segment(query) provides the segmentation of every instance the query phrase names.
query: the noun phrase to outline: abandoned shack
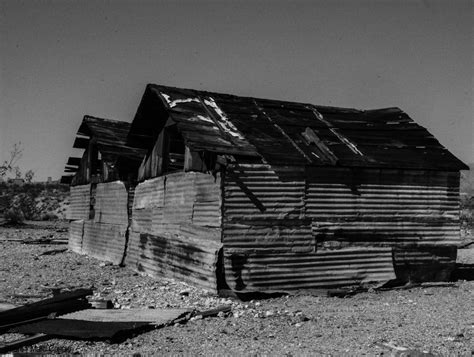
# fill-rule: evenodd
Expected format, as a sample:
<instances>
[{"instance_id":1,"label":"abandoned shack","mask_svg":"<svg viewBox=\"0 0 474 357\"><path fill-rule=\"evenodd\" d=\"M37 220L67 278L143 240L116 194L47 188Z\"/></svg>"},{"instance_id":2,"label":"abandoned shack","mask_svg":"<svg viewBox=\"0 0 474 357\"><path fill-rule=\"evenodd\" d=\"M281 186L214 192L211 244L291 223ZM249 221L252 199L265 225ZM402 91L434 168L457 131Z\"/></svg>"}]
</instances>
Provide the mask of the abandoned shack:
<instances>
[{"instance_id":1,"label":"abandoned shack","mask_svg":"<svg viewBox=\"0 0 474 357\"><path fill-rule=\"evenodd\" d=\"M96 258L110 261L117 264L122 262L125 251L129 214L127 210L133 198L133 184L136 180L136 171L145 152L140 149L126 146L126 140L130 127L130 123L98 118L90 116L85 116L78 130L73 148L84 149L82 158L72 157L68 159L65 171L74 174L67 176L63 176L60 182L69 182L71 186L70 191L70 206L67 219L71 220L69 244L70 249L81 254L86 254Z\"/></svg>"},{"instance_id":2,"label":"abandoned shack","mask_svg":"<svg viewBox=\"0 0 474 357\"><path fill-rule=\"evenodd\" d=\"M138 148L146 152L136 172L137 183L127 201L113 198L103 205L113 204L114 209L129 213L130 224L123 239L108 235L116 242L85 249L103 252L111 245L119 247L125 265L148 274L178 278L211 290L229 289L237 293L296 291L394 280L447 280L454 266L459 235L459 171L466 166L445 149L431 134L398 108L358 110L244 97L149 84L146 89L127 136L126 147ZM88 192L92 188L80 183L73 190Z\"/></svg>"}]
</instances>

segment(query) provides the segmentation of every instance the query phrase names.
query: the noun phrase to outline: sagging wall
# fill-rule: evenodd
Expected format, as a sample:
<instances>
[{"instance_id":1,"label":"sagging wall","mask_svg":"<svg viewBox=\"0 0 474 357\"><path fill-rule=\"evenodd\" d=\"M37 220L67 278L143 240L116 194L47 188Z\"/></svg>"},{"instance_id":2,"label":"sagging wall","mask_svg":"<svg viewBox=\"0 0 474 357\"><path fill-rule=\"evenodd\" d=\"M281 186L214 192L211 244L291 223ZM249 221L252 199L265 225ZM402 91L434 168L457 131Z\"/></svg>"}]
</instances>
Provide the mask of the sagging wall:
<instances>
[{"instance_id":1,"label":"sagging wall","mask_svg":"<svg viewBox=\"0 0 474 357\"><path fill-rule=\"evenodd\" d=\"M90 185L71 186L71 214L69 218L73 220L70 226L69 248L73 251L80 254L86 254L95 258L111 262L115 264L120 264L124 257L126 245L126 238L128 226L128 214L127 210L128 192L123 182L115 181L116 182L100 183L94 187Z\"/></svg>"},{"instance_id":2,"label":"sagging wall","mask_svg":"<svg viewBox=\"0 0 474 357\"><path fill-rule=\"evenodd\" d=\"M232 290L239 292L266 291L285 291L357 284L364 282L389 280L396 277L404 280L447 279L454 264L459 233L458 212L459 177L457 172L414 171L366 169L279 167L251 164L236 164L228 167L224 178L223 221L223 247L226 281Z\"/></svg>"},{"instance_id":3,"label":"sagging wall","mask_svg":"<svg viewBox=\"0 0 474 357\"><path fill-rule=\"evenodd\" d=\"M211 175L197 172L178 172L144 181L135 187L132 220L125 264L133 269L155 276L162 276L176 278L210 290L215 291L217 286L216 273L218 254L221 247L221 197L220 176L215 177Z\"/></svg>"}]
</instances>

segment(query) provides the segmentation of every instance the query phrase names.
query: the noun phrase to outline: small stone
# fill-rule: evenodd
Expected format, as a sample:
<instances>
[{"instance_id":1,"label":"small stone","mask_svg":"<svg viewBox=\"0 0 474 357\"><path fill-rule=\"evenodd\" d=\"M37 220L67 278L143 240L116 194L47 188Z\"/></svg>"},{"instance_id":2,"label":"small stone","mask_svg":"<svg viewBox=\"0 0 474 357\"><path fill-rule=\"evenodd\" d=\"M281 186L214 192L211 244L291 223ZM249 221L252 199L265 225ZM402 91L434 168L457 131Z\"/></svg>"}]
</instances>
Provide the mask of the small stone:
<instances>
[{"instance_id":1,"label":"small stone","mask_svg":"<svg viewBox=\"0 0 474 357\"><path fill-rule=\"evenodd\" d=\"M225 317L225 313L222 311L220 311L217 316L220 318L224 318Z\"/></svg>"},{"instance_id":2,"label":"small stone","mask_svg":"<svg viewBox=\"0 0 474 357\"><path fill-rule=\"evenodd\" d=\"M265 317L270 317L274 315L274 312L272 311L266 311L265 313Z\"/></svg>"}]
</instances>

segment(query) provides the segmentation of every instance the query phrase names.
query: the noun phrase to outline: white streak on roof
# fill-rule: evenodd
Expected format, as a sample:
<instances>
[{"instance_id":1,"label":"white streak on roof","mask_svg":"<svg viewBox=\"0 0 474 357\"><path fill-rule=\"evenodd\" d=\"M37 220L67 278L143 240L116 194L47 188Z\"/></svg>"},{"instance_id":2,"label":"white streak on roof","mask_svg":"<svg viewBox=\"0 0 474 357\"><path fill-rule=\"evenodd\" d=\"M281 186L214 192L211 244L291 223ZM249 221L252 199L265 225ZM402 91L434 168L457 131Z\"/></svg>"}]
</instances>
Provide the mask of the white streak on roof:
<instances>
[{"instance_id":1,"label":"white streak on roof","mask_svg":"<svg viewBox=\"0 0 474 357\"><path fill-rule=\"evenodd\" d=\"M171 97L168 95L160 92L160 93L164 99L165 99L168 104L171 103Z\"/></svg>"},{"instance_id":2,"label":"white streak on roof","mask_svg":"<svg viewBox=\"0 0 474 357\"><path fill-rule=\"evenodd\" d=\"M218 123L225 132L239 139L240 139L244 140L245 138L241 135L237 129L218 105L212 97L207 98L209 99L204 99L204 103L210 107L214 109L214 110L219 116L221 120L218 120Z\"/></svg>"},{"instance_id":3,"label":"white streak on roof","mask_svg":"<svg viewBox=\"0 0 474 357\"><path fill-rule=\"evenodd\" d=\"M343 143L353 152L361 156L365 156L364 155L357 147L354 143L353 143L347 138L336 130L331 123L326 120L321 113L319 113L315 108L311 108L316 117L322 122L327 125L327 126L334 135Z\"/></svg>"},{"instance_id":4,"label":"white streak on roof","mask_svg":"<svg viewBox=\"0 0 474 357\"><path fill-rule=\"evenodd\" d=\"M337 137L352 151L356 154L361 155L359 156L364 156L362 152L358 149L356 145L353 143L347 138L341 134L337 132L338 131L334 128L330 128L330 131Z\"/></svg>"},{"instance_id":5,"label":"white streak on roof","mask_svg":"<svg viewBox=\"0 0 474 357\"><path fill-rule=\"evenodd\" d=\"M160 94L164 97L168 104L171 108L175 107L178 104L183 103L194 102L198 102L199 104L200 100L197 98L193 98L179 99L171 100L171 97L168 95L160 92Z\"/></svg>"},{"instance_id":6,"label":"white streak on roof","mask_svg":"<svg viewBox=\"0 0 474 357\"><path fill-rule=\"evenodd\" d=\"M199 119L197 120L207 122L214 124L214 121L211 119L205 116L201 115L198 115L192 118L191 119L191 120L195 119Z\"/></svg>"}]
</instances>

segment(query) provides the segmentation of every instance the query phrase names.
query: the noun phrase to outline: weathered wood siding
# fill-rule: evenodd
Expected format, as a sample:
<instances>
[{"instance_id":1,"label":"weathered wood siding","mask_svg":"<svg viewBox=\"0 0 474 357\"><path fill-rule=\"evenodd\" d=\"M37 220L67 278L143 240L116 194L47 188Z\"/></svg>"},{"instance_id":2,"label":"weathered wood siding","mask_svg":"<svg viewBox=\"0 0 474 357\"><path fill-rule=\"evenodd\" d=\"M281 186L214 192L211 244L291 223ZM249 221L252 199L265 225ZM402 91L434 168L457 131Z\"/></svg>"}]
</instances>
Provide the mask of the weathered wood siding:
<instances>
[{"instance_id":1,"label":"weathered wood siding","mask_svg":"<svg viewBox=\"0 0 474 357\"><path fill-rule=\"evenodd\" d=\"M393 249L411 249L411 254L402 256L421 267L435 266L444 271L439 277L445 276L450 268L446 256L441 256L436 248L455 246L459 238L458 209L458 173L450 172L331 168L271 167L267 165L241 164L228 167L224 180L223 219L223 238L226 281L233 290L244 292L293 290L353 284L370 281L388 280L395 276L394 257ZM422 278L419 273L406 273L403 278Z\"/></svg>"},{"instance_id":2,"label":"weathered wood siding","mask_svg":"<svg viewBox=\"0 0 474 357\"><path fill-rule=\"evenodd\" d=\"M216 268L218 252L221 246L221 199L220 178L207 174L195 172L179 172L151 179L139 184L135 189L131 229L128 248L125 263L135 269L154 275L168 276L184 280L211 290L216 290Z\"/></svg>"}]
</instances>

